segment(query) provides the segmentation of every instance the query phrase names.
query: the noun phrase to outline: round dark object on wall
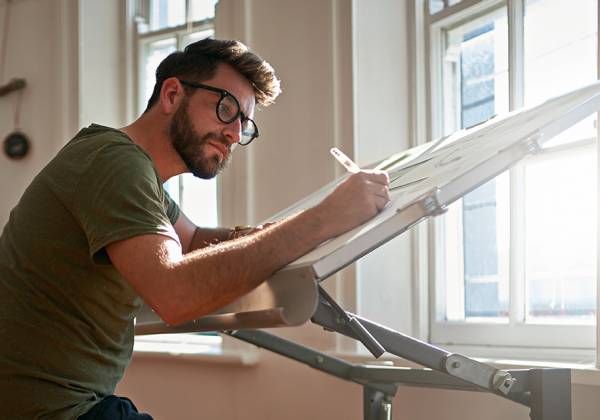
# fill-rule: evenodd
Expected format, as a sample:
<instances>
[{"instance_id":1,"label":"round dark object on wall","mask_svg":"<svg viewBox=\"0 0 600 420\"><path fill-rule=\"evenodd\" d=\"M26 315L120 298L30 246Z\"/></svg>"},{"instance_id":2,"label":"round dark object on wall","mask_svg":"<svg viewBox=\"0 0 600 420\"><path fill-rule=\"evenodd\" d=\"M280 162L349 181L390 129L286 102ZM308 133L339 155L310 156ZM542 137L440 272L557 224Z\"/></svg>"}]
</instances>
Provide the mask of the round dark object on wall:
<instances>
[{"instance_id":1,"label":"round dark object on wall","mask_svg":"<svg viewBox=\"0 0 600 420\"><path fill-rule=\"evenodd\" d=\"M26 156L29 150L30 146L28 138L22 133L17 131L12 133L11 133L5 138L4 143L4 151L9 158L14 159L20 159Z\"/></svg>"}]
</instances>

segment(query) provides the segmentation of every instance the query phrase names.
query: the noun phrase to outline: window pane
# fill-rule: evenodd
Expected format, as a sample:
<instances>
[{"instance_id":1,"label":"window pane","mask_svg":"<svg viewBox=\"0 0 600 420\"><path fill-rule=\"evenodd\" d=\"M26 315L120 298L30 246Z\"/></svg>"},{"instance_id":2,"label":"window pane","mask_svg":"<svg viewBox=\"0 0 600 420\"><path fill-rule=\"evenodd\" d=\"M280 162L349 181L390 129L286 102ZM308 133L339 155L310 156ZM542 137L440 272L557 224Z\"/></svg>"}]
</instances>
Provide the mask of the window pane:
<instances>
[{"instance_id":1,"label":"window pane","mask_svg":"<svg viewBox=\"0 0 600 420\"><path fill-rule=\"evenodd\" d=\"M524 46L525 60L525 104L533 104L592 82L596 80L596 0L577 0L573 1L555 0L527 0L525 10Z\"/></svg>"},{"instance_id":2,"label":"window pane","mask_svg":"<svg viewBox=\"0 0 600 420\"><path fill-rule=\"evenodd\" d=\"M197 225L205 227L214 227L218 226L217 205L217 185L215 179L207 180L199 179L190 174L185 174L180 177L183 184L182 193L180 197L181 201L180 205L185 214Z\"/></svg>"},{"instance_id":3,"label":"window pane","mask_svg":"<svg viewBox=\"0 0 600 420\"><path fill-rule=\"evenodd\" d=\"M509 243L510 239L509 178L508 173L504 173L468 195L462 200L449 206L448 211L443 217L444 244L442 245L445 282L443 289L445 314L441 315L443 319L454 321L485 318L504 318L508 316L509 300Z\"/></svg>"},{"instance_id":4,"label":"window pane","mask_svg":"<svg viewBox=\"0 0 600 420\"><path fill-rule=\"evenodd\" d=\"M179 206L181 205L180 194L182 190L182 185L180 182L180 177L173 177L163 184L164 189L169 195Z\"/></svg>"},{"instance_id":5,"label":"window pane","mask_svg":"<svg viewBox=\"0 0 600 420\"><path fill-rule=\"evenodd\" d=\"M166 39L149 43L143 46L142 69L143 69L140 103L140 113L144 110L147 102L151 96L155 82L155 73L158 66L163 59L172 52L176 50L176 38L168 38Z\"/></svg>"},{"instance_id":6,"label":"window pane","mask_svg":"<svg viewBox=\"0 0 600 420\"><path fill-rule=\"evenodd\" d=\"M487 317L506 317L508 313L508 236L506 235L509 217L508 206L509 189L507 175L487 183L452 205L445 219L446 255L446 299L454 295L454 303L446 300L446 318L451 319L461 319ZM444 133L449 134L461 128L470 127L508 110L508 44L506 11L504 8L446 32L446 44L443 73L444 89ZM456 299L456 291L462 291L462 299ZM460 263L449 259L460 259Z\"/></svg>"},{"instance_id":7,"label":"window pane","mask_svg":"<svg viewBox=\"0 0 600 420\"><path fill-rule=\"evenodd\" d=\"M525 7L524 40L525 74L525 105L532 105L590 83L596 81L597 39L596 29L597 11L597 0L577 0L573 1L555 0L527 0ZM547 143L546 148L595 136L596 114Z\"/></svg>"},{"instance_id":8,"label":"window pane","mask_svg":"<svg viewBox=\"0 0 600 420\"><path fill-rule=\"evenodd\" d=\"M586 146L567 151L556 152L547 157L542 155L527 163L525 183L526 193L525 211L527 306L528 319L538 321L545 319L555 321L560 317L562 321L594 319L596 304L596 222L597 216L596 191L597 163L596 146Z\"/></svg>"},{"instance_id":9,"label":"window pane","mask_svg":"<svg viewBox=\"0 0 600 420\"><path fill-rule=\"evenodd\" d=\"M214 18L215 10L215 6L218 0L190 0L190 19L193 21L199 21L211 18Z\"/></svg>"},{"instance_id":10,"label":"window pane","mask_svg":"<svg viewBox=\"0 0 600 420\"><path fill-rule=\"evenodd\" d=\"M445 5L443 0L429 0L429 12L430 14L434 14L444 9Z\"/></svg>"},{"instance_id":11,"label":"window pane","mask_svg":"<svg viewBox=\"0 0 600 420\"><path fill-rule=\"evenodd\" d=\"M562 322L579 322L592 321L595 315L596 271L596 157L595 146L574 148L538 157L527 164L525 180L526 196L525 208L526 222L526 313L529 321ZM597 2L593 0L579 0L572 2L556 0L527 0L525 12L525 101L528 106L590 83L596 80L597 40ZM596 137L596 113L545 144L546 148L562 145ZM561 27L560 31L547 29Z\"/></svg>"},{"instance_id":12,"label":"window pane","mask_svg":"<svg viewBox=\"0 0 600 420\"><path fill-rule=\"evenodd\" d=\"M184 47L194 42L210 37L214 36L214 31L213 29L209 29L207 30L201 31L188 34L183 37L183 47Z\"/></svg>"},{"instance_id":13,"label":"window pane","mask_svg":"<svg viewBox=\"0 0 600 420\"><path fill-rule=\"evenodd\" d=\"M150 5L150 30L154 31L155 30L182 25L186 23L186 0L151 0Z\"/></svg>"},{"instance_id":14,"label":"window pane","mask_svg":"<svg viewBox=\"0 0 600 420\"><path fill-rule=\"evenodd\" d=\"M480 18L446 32L443 66L443 101L444 105L443 134L448 135L462 128L468 128L488 119L494 115L508 111L508 31L506 13L504 8L492 14Z\"/></svg>"},{"instance_id":15,"label":"window pane","mask_svg":"<svg viewBox=\"0 0 600 420\"><path fill-rule=\"evenodd\" d=\"M465 317L503 317L508 316L509 299L508 254L508 233L509 210L507 205L509 201L508 175L504 174L503 182L496 180L491 181L466 196L462 201L463 223L463 245L465 296Z\"/></svg>"}]
</instances>

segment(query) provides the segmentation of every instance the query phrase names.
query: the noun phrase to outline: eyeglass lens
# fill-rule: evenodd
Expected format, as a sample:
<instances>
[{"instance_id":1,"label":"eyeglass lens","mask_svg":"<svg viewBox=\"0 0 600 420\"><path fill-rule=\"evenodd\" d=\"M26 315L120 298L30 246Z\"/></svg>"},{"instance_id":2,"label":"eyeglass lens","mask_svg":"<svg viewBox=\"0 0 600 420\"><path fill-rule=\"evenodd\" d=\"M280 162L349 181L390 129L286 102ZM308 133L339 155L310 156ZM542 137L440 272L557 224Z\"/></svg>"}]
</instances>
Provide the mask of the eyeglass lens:
<instances>
[{"instance_id":1,"label":"eyeglass lens","mask_svg":"<svg viewBox=\"0 0 600 420\"><path fill-rule=\"evenodd\" d=\"M223 96L219 102L217 109L219 119L226 123L230 123L234 121L239 115L240 110L237 102L231 95Z\"/></svg>"},{"instance_id":2,"label":"eyeglass lens","mask_svg":"<svg viewBox=\"0 0 600 420\"><path fill-rule=\"evenodd\" d=\"M219 119L225 123L230 123L240 116L240 110L238 102L231 95L225 95L220 100L217 107L217 115ZM240 144L244 145L250 143L256 135L257 130L255 124L252 120L246 118L242 120L242 130Z\"/></svg>"}]
</instances>

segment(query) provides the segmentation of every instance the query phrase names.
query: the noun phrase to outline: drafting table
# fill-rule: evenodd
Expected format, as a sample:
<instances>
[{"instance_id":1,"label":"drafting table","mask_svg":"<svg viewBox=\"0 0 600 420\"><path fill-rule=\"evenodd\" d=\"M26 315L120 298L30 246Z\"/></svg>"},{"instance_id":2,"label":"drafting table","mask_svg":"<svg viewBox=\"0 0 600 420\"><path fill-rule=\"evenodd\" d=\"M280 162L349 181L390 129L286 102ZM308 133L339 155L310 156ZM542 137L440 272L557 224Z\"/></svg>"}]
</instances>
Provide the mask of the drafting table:
<instances>
[{"instance_id":1,"label":"drafting table","mask_svg":"<svg viewBox=\"0 0 600 420\"><path fill-rule=\"evenodd\" d=\"M494 118L477 126L392 156L374 166L389 171L391 183L391 203L373 219L350 231L325 243L279 271L252 292L217 312L184 325L172 327L164 324L148 309L137 317L136 334L146 334L212 331L223 331L232 336L307 364L315 368L364 386L364 420L391 419L392 399L399 385L414 385L490 392L531 408L530 420L571 420L571 392L570 369L554 369L501 370L415 339L345 311L320 287L319 283L422 220L442 213L448 205L504 171L526 156L539 152L548 140L600 109L600 83L595 83L537 106ZM269 327L301 325L310 319L314 323L362 342L376 358L387 352L418 363L427 369L409 369L355 365L258 330ZM341 182L342 177L268 220L275 220L316 204Z\"/></svg>"}]
</instances>

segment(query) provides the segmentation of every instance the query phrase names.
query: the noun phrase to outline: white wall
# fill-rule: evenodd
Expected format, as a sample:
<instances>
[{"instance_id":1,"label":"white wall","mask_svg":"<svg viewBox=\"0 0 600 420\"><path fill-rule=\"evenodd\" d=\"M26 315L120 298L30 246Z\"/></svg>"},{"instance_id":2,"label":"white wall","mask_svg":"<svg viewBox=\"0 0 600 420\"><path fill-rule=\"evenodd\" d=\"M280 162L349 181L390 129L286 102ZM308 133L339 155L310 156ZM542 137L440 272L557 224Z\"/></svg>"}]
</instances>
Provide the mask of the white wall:
<instances>
[{"instance_id":1,"label":"white wall","mask_svg":"<svg viewBox=\"0 0 600 420\"><path fill-rule=\"evenodd\" d=\"M371 163L413 146L410 134L410 91L408 82L409 68L409 32L407 26L407 2L391 0L372 1L356 0L354 4L353 25L354 102L356 135L354 140L357 161L361 164ZM407 334L413 334L412 275L411 236L408 232L386 244L360 260L358 264L359 314Z\"/></svg>"}]
</instances>

